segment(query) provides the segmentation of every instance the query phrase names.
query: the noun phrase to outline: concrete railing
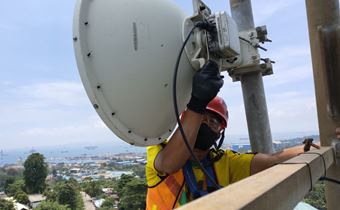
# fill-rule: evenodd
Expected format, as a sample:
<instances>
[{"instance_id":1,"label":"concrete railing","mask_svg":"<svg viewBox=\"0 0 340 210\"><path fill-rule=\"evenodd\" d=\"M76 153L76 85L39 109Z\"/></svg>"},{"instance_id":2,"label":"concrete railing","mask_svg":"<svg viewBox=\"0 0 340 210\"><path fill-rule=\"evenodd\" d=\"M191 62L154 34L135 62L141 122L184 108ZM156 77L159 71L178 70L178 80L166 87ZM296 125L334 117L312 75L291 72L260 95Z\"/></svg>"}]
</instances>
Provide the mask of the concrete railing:
<instances>
[{"instance_id":1,"label":"concrete railing","mask_svg":"<svg viewBox=\"0 0 340 210\"><path fill-rule=\"evenodd\" d=\"M315 150L302 154L283 163L272 167L268 169L215 192L194 201L180 208L180 210L196 210L200 209L208 210L224 209L274 210L281 210L293 209L304 197L311 189L314 184L319 180L319 178L325 175L325 171L334 163L334 150L330 147L323 147L319 150Z\"/></svg>"}]
</instances>

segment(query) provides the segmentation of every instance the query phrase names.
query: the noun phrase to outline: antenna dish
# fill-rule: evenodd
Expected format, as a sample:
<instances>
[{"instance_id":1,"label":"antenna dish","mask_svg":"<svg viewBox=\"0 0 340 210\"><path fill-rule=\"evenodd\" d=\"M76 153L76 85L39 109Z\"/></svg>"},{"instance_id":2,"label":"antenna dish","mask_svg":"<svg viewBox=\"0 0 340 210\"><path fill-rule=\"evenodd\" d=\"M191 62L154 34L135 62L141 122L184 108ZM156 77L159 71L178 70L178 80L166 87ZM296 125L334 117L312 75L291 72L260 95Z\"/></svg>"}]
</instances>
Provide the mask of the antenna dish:
<instances>
[{"instance_id":1,"label":"antenna dish","mask_svg":"<svg viewBox=\"0 0 340 210\"><path fill-rule=\"evenodd\" d=\"M176 122L172 99L172 83L174 67L179 50L183 42L183 26L186 16L171 0L117 0L113 1L101 0L78 0L75 11L74 22L74 46L79 72L89 98L100 117L111 130L124 141L137 146L145 146L158 144L164 141L173 132ZM183 111L190 97L192 77L194 72L187 57L183 54L178 75L177 94L179 110Z\"/></svg>"}]
</instances>

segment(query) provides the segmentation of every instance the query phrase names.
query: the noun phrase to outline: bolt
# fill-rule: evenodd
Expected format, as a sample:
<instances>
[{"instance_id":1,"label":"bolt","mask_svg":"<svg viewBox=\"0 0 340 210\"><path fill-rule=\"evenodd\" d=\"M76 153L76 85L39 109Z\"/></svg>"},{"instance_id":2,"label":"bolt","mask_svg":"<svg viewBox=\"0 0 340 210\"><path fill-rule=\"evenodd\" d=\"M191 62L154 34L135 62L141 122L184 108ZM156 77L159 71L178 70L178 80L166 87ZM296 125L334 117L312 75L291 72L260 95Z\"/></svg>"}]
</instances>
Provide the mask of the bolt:
<instances>
[{"instance_id":1,"label":"bolt","mask_svg":"<svg viewBox=\"0 0 340 210\"><path fill-rule=\"evenodd\" d=\"M130 129L128 132L129 134L133 132L131 131Z\"/></svg>"},{"instance_id":2,"label":"bolt","mask_svg":"<svg viewBox=\"0 0 340 210\"><path fill-rule=\"evenodd\" d=\"M86 25L88 25L88 21L87 21L83 23L85 24L84 25L88 26Z\"/></svg>"},{"instance_id":3,"label":"bolt","mask_svg":"<svg viewBox=\"0 0 340 210\"><path fill-rule=\"evenodd\" d=\"M144 141L148 141L147 137L146 139L145 137Z\"/></svg>"},{"instance_id":4,"label":"bolt","mask_svg":"<svg viewBox=\"0 0 340 210\"><path fill-rule=\"evenodd\" d=\"M87 55L87 57L90 57L92 53L90 51Z\"/></svg>"},{"instance_id":5,"label":"bolt","mask_svg":"<svg viewBox=\"0 0 340 210\"><path fill-rule=\"evenodd\" d=\"M92 106L96 109L100 108L99 107L97 104L95 104Z\"/></svg>"},{"instance_id":6,"label":"bolt","mask_svg":"<svg viewBox=\"0 0 340 210\"><path fill-rule=\"evenodd\" d=\"M100 89L102 87L99 85L98 84L97 89Z\"/></svg>"},{"instance_id":7,"label":"bolt","mask_svg":"<svg viewBox=\"0 0 340 210\"><path fill-rule=\"evenodd\" d=\"M77 41L79 39L77 37L73 37L73 41Z\"/></svg>"},{"instance_id":8,"label":"bolt","mask_svg":"<svg viewBox=\"0 0 340 210\"><path fill-rule=\"evenodd\" d=\"M199 9L201 10L199 11L202 11L206 9L205 5L200 5Z\"/></svg>"},{"instance_id":9,"label":"bolt","mask_svg":"<svg viewBox=\"0 0 340 210\"><path fill-rule=\"evenodd\" d=\"M116 113L114 112L113 111L112 116L115 116Z\"/></svg>"}]
</instances>

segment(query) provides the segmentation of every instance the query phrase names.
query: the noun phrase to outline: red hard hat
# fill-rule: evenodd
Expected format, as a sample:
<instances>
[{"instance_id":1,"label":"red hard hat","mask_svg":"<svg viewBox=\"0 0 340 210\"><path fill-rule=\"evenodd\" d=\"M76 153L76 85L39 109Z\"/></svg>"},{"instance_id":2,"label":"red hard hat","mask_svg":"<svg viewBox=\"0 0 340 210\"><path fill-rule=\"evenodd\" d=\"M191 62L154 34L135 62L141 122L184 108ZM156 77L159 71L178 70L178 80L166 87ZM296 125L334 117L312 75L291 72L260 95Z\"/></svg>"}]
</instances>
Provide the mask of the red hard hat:
<instances>
[{"instance_id":1,"label":"red hard hat","mask_svg":"<svg viewBox=\"0 0 340 210\"><path fill-rule=\"evenodd\" d=\"M219 115L224 121L224 128L228 127L227 126L228 116L228 111L227 106L225 102L221 97L217 96L212 100L210 101L206 108L206 109L215 113Z\"/></svg>"}]
</instances>

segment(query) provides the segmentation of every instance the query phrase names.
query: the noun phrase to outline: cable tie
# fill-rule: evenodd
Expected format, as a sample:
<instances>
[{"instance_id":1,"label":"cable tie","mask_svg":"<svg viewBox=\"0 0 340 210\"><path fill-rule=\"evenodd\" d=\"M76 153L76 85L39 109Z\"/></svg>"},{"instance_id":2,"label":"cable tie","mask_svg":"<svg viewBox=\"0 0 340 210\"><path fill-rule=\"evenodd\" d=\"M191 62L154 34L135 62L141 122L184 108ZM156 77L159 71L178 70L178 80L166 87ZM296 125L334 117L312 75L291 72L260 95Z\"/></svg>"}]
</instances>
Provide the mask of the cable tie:
<instances>
[{"instance_id":1,"label":"cable tie","mask_svg":"<svg viewBox=\"0 0 340 210\"><path fill-rule=\"evenodd\" d=\"M287 165L302 164L306 164L308 166L310 179L310 190L308 191L312 191L313 188L312 177L311 167L309 163L307 162L286 162L282 163L279 163L279 165Z\"/></svg>"},{"instance_id":2,"label":"cable tie","mask_svg":"<svg viewBox=\"0 0 340 210\"><path fill-rule=\"evenodd\" d=\"M326 165L325 159L323 155L315 152L308 152L306 153L300 153L297 155L306 154L315 154L321 157L323 162L324 168L324 177L326 177L327 170Z\"/></svg>"}]
</instances>

